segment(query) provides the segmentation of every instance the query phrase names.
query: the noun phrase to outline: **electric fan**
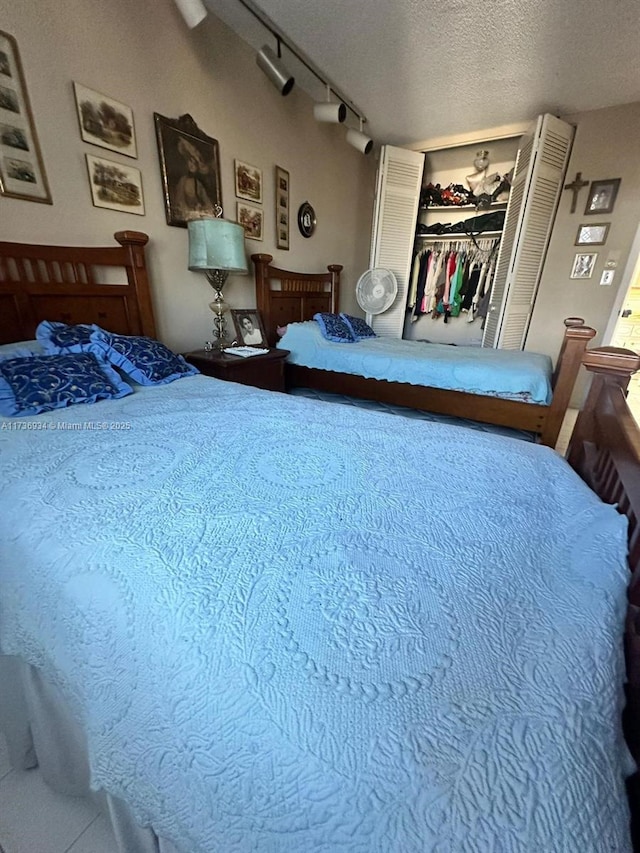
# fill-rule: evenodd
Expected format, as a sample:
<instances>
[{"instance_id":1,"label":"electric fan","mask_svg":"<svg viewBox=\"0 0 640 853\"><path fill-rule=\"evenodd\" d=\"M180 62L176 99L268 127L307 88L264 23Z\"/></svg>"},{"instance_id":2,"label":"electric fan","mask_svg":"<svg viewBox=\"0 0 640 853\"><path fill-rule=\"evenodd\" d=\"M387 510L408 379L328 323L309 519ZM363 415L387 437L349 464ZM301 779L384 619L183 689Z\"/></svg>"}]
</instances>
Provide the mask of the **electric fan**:
<instances>
[{"instance_id":1,"label":"electric fan","mask_svg":"<svg viewBox=\"0 0 640 853\"><path fill-rule=\"evenodd\" d=\"M364 272L360 277L356 285L356 298L361 308L365 311L367 324L371 325L373 315L381 314L390 308L397 296L398 288L396 277L390 270L383 268L373 268Z\"/></svg>"}]
</instances>

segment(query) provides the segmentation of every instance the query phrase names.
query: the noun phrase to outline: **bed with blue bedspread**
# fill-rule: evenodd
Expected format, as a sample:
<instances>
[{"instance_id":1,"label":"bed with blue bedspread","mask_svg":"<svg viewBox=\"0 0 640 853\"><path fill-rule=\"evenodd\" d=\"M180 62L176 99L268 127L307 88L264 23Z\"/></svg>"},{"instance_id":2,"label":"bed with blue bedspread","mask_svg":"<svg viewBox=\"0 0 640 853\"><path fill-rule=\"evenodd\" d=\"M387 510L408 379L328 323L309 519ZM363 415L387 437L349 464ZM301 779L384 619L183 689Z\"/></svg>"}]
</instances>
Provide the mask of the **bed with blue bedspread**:
<instances>
[{"instance_id":1,"label":"bed with blue bedspread","mask_svg":"<svg viewBox=\"0 0 640 853\"><path fill-rule=\"evenodd\" d=\"M466 418L493 425L534 432L543 444L554 447L570 400L587 343L597 333L578 318L568 318L563 322L566 328L554 370L548 356L536 353L473 347L461 347L402 340L388 336L363 339L360 335L323 339L314 318L322 317L321 325L340 323L347 317L347 327L362 320L339 312L340 265L332 264L325 273L308 273L281 269L272 264L273 256L255 253L252 257L255 267L257 301L269 342L288 351L287 380L289 389L304 388L449 416ZM286 330L280 341L278 333Z\"/></svg>"},{"instance_id":2,"label":"bed with blue bedspread","mask_svg":"<svg viewBox=\"0 0 640 853\"><path fill-rule=\"evenodd\" d=\"M33 666L60 691L86 735L93 784L124 800L138 820L184 853L330 853L542 851L630 850L624 777L632 768L620 727L624 665L621 645L627 576L624 520L595 496L560 457L549 449L486 434L271 393L199 376L187 377L118 398L0 422L0 648Z\"/></svg>"}]
</instances>

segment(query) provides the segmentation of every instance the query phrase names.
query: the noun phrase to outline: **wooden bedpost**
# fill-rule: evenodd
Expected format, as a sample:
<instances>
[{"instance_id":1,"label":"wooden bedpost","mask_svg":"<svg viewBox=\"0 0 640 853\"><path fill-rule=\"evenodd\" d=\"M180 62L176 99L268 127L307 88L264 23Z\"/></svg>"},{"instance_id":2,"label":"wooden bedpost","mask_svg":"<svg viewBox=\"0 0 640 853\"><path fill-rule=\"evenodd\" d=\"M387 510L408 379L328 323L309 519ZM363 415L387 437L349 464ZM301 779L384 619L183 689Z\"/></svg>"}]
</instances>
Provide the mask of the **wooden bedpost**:
<instances>
[{"instance_id":1,"label":"wooden bedpost","mask_svg":"<svg viewBox=\"0 0 640 853\"><path fill-rule=\"evenodd\" d=\"M156 338L156 329L148 275L146 264L144 248L150 239L145 233L134 231L119 231L114 234L114 238L126 251L128 256L127 271L128 283L134 287L137 297L137 304L140 312L139 324L143 334L148 337Z\"/></svg>"},{"instance_id":2,"label":"wooden bedpost","mask_svg":"<svg viewBox=\"0 0 640 853\"><path fill-rule=\"evenodd\" d=\"M595 330L584 325L584 319L575 317L569 317L564 320L565 334L552 380L553 397L544 424L540 439L541 443L554 448L572 395L587 343L597 334Z\"/></svg>"},{"instance_id":3,"label":"wooden bedpost","mask_svg":"<svg viewBox=\"0 0 640 853\"><path fill-rule=\"evenodd\" d=\"M340 274L344 266L337 264L328 265L328 269L331 274L332 283L331 286L331 313L338 313L339 311Z\"/></svg>"},{"instance_id":4,"label":"wooden bedpost","mask_svg":"<svg viewBox=\"0 0 640 853\"><path fill-rule=\"evenodd\" d=\"M256 293L256 302L264 327L269 345L274 346L277 340L277 336L274 324L272 321L270 307L271 301L269 297L269 281L268 270L270 265L273 260L273 256L266 254L252 254L251 258L254 263L255 269Z\"/></svg>"}]
</instances>

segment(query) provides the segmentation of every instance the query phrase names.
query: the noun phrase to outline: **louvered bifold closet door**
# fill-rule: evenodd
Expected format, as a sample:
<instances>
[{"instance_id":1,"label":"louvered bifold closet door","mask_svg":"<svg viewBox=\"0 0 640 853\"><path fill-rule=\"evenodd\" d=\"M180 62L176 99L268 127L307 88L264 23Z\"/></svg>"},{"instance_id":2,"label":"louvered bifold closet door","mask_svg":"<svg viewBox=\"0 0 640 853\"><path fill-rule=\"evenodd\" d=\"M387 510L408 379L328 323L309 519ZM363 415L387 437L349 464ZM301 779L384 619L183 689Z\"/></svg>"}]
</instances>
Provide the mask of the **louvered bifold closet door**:
<instances>
[{"instance_id":1,"label":"louvered bifold closet door","mask_svg":"<svg viewBox=\"0 0 640 853\"><path fill-rule=\"evenodd\" d=\"M402 337L403 327L413 250L419 200L425 154L391 146L382 146L374 214L370 263L371 268L379 267L391 270L398 281L398 294L391 308L382 314L373 317L372 326L376 333L383 336Z\"/></svg>"},{"instance_id":2,"label":"louvered bifold closet door","mask_svg":"<svg viewBox=\"0 0 640 853\"><path fill-rule=\"evenodd\" d=\"M533 130L523 136L517 158L501 244L497 261L491 298L483 339L483 346L523 350L567 166L575 127L546 113L539 117Z\"/></svg>"}]
</instances>

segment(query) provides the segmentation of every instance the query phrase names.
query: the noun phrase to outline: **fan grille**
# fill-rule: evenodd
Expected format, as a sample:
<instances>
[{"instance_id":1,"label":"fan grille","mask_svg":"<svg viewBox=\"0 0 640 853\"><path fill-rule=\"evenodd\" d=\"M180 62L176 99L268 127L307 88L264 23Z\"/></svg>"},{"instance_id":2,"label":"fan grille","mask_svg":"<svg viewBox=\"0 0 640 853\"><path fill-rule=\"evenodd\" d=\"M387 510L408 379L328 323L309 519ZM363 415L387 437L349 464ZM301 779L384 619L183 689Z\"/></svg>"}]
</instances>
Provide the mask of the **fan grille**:
<instances>
[{"instance_id":1,"label":"fan grille","mask_svg":"<svg viewBox=\"0 0 640 853\"><path fill-rule=\"evenodd\" d=\"M393 303L397 294L397 282L394 274L389 270L381 268L376 268L365 271L356 284L356 299L363 310L371 314L384 313Z\"/></svg>"}]
</instances>

